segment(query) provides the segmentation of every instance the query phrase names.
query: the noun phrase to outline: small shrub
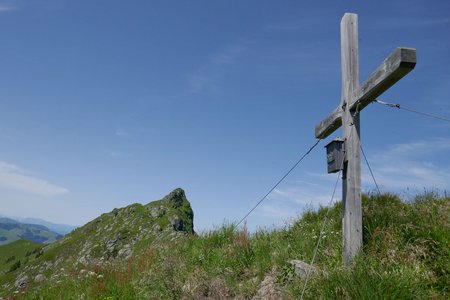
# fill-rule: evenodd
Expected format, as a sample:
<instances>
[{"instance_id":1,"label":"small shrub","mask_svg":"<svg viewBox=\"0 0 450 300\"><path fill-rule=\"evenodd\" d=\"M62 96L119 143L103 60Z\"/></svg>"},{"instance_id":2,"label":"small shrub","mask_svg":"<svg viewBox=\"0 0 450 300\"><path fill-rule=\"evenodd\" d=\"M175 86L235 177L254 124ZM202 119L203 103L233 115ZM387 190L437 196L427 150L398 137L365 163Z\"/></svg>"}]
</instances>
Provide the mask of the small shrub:
<instances>
[{"instance_id":1,"label":"small shrub","mask_svg":"<svg viewBox=\"0 0 450 300\"><path fill-rule=\"evenodd\" d=\"M21 261L19 260L15 262L10 268L8 272L12 272L16 270L21 267Z\"/></svg>"},{"instance_id":2,"label":"small shrub","mask_svg":"<svg viewBox=\"0 0 450 300\"><path fill-rule=\"evenodd\" d=\"M14 255L9 257L5 260L5 264L9 264L7 263L14 261L16 258Z\"/></svg>"}]
</instances>

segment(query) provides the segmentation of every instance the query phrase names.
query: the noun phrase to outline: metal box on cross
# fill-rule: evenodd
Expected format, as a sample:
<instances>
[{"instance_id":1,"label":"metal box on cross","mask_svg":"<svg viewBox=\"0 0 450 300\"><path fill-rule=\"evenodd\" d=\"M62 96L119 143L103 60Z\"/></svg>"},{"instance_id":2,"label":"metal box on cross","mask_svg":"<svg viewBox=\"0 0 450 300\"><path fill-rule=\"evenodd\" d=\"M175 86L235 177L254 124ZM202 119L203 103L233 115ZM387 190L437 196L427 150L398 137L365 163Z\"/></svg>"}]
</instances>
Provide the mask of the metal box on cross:
<instances>
[{"instance_id":1,"label":"metal box on cross","mask_svg":"<svg viewBox=\"0 0 450 300\"><path fill-rule=\"evenodd\" d=\"M327 161L328 173L335 173L343 169L344 149L344 139L340 138L336 138L333 140L325 146L327 155Z\"/></svg>"}]
</instances>

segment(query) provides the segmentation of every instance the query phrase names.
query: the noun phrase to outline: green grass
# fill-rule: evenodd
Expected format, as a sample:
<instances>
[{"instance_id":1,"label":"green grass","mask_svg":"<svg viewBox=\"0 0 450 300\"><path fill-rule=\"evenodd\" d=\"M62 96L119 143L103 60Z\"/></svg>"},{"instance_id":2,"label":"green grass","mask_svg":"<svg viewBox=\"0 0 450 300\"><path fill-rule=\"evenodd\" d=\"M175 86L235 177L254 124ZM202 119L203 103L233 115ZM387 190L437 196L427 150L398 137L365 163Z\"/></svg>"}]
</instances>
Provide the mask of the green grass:
<instances>
[{"instance_id":1,"label":"green grass","mask_svg":"<svg viewBox=\"0 0 450 300\"><path fill-rule=\"evenodd\" d=\"M0 271L7 271L13 264L19 260L23 262L28 259L29 260L33 258L37 252L36 250L42 248L43 245L34 242L23 240L18 240L9 244L0 246Z\"/></svg>"},{"instance_id":2,"label":"green grass","mask_svg":"<svg viewBox=\"0 0 450 300\"><path fill-rule=\"evenodd\" d=\"M112 264L93 264L82 266L85 270L82 274L79 267L69 267L54 280L38 286L31 284L26 292L17 296L24 299L108 299L196 299L209 297L213 299L231 297L251 298L257 293L260 284L269 273L275 276L277 288L284 299L299 299L305 281L295 275L289 260L298 259L309 263L320 232L320 227L327 208L320 209L306 212L293 225L277 230L261 230L251 234L244 228L237 228L232 224L226 224L219 228L196 235L192 234L176 239L166 238L154 243L141 244L139 249L129 260L119 260ZM449 285L450 279L450 199L429 193L417 197L413 202L403 202L396 195L363 196L363 251L355 260L352 268L342 268L341 203L336 204L330 208L328 222L323 234L315 264L318 270L308 283L304 299L448 299L450 295Z\"/></svg>"}]
</instances>

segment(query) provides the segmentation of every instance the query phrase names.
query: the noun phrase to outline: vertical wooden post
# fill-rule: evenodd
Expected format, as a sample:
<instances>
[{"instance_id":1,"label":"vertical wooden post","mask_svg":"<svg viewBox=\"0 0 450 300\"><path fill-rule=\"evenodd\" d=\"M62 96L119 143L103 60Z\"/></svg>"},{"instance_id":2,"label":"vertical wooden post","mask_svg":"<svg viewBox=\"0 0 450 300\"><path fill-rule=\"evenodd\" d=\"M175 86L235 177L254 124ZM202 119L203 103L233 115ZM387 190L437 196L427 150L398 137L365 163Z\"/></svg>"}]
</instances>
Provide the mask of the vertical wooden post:
<instances>
[{"instance_id":1,"label":"vertical wooden post","mask_svg":"<svg viewBox=\"0 0 450 300\"><path fill-rule=\"evenodd\" d=\"M332 133L342 125L344 132L345 142L344 147L346 151L343 166L343 259L344 265L349 266L362 245L362 222L361 189L360 142L360 121L359 112L390 87L412 70L416 64L416 50L412 48L397 48L369 77L365 82L359 85L358 38L358 19L356 14L346 13L341 21L341 52L342 74L342 88L341 103L331 114L316 125L315 132L316 138L324 139Z\"/></svg>"},{"instance_id":2,"label":"vertical wooden post","mask_svg":"<svg viewBox=\"0 0 450 300\"><path fill-rule=\"evenodd\" d=\"M353 258L360 250L362 243L362 219L361 196L361 177L360 154L360 120L358 111L351 111L351 107L353 92L359 88L358 34L358 22L357 15L346 13L341 22L341 52L342 74L342 88L341 103L343 114L342 118L345 140L345 150L346 152L344 164L343 179L343 257L344 265L349 266Z\"/></svg>"}]
</instances>

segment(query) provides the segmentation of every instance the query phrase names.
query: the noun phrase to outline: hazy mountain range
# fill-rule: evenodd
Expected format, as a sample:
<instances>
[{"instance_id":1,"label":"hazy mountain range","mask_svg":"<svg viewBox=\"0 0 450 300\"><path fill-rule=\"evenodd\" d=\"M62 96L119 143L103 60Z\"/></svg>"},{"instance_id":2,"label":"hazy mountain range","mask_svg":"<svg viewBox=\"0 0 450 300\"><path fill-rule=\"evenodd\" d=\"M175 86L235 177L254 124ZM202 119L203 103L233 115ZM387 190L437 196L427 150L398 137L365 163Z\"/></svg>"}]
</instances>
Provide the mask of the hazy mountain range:
<instances>
[{"instance_id":1,"label":"hazy mountain range","mask_svg":"<svg viewBox=\"0 0 450 300\"><path fill-rule=\"evenodd\" d=\"M0 220L0 245L4 245L21 239L30 241L38 243L51 243L61 238L64 236L60 234L51 230L45 226L37 224L29 224L20 222L9 218L1 217Z\"/></svg>"},{"instance_id":2,"label":"hazy mountain range","mask_svg":"<svg viewBox=\"0 0 450 300\"><path fill-rule=\"evenodd\" d=\"M50 230L62 235L69 233L79 226L77 226L72 225L55 223L47 221L43 219L30 217L22 218L23 217L9 216L0 214L0 218L6 218L20 222L20 223L31 224L41 225L46 227Z\"/></svg>"}]
</instances>

